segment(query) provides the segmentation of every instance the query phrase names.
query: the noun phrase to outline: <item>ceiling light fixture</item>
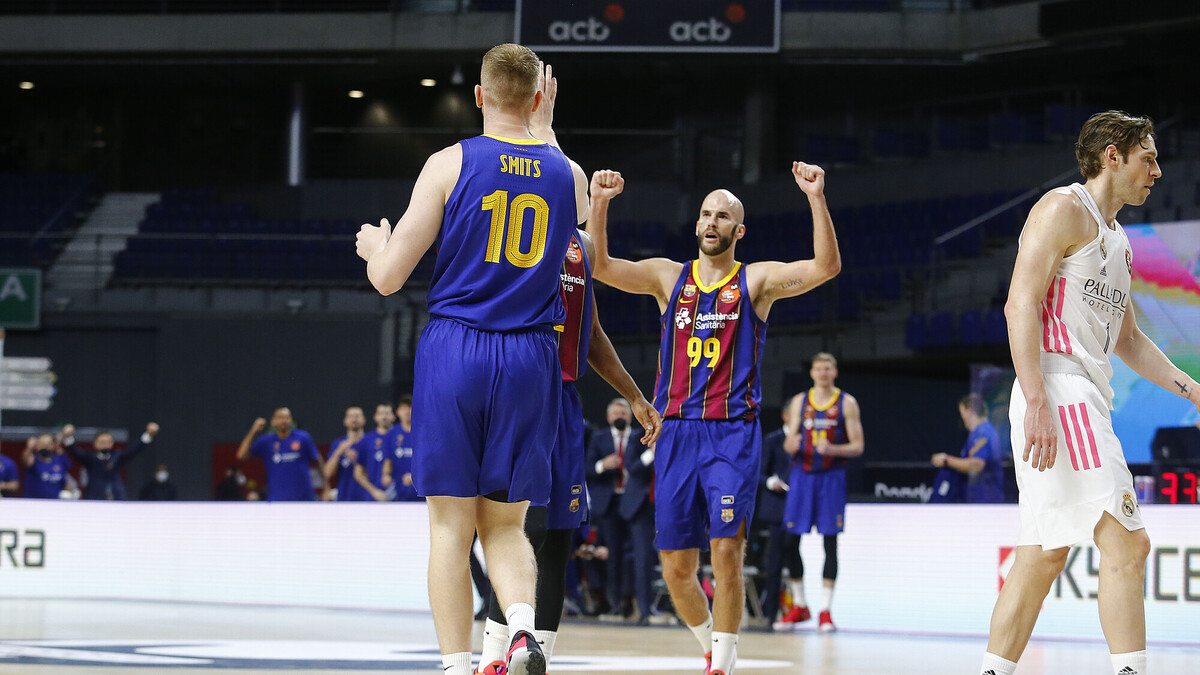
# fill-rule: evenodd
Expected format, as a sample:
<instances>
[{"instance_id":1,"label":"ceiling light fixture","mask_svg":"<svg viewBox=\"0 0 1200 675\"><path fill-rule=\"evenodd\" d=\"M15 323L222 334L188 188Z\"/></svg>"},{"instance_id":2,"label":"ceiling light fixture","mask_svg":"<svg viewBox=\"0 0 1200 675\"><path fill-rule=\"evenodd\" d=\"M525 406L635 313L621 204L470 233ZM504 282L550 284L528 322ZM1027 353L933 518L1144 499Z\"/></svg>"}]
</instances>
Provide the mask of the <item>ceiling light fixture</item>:
<instances>
[{"instance_id":1,"label":"ceiling light fixture","mask_svg":"<svg viewBox=\"0 0 1200 675\"><path fill-rule=\"evenodd\" d=\"M437 83L435 79L429 78L425 78L420 81L420 85L424 87L434 87Z\"/></svg>"},{"instance_id":2,"label":"ceiling light fixture","mask_svg":"<svg viewBox=\"0 0 1200 675\"><path fill-rule=\"evenodd\" d=\"M359 99L364 97L364 92L360 90L351 90L347 93L350 98Z\"/></svg>"},{"instance_id":3,"label":"ceiling light fixture","mask_svg":"<svg viewBox=\"0 0 1200 675\"><path fill-rule=\"evenodd\" d=\"M30 81L23 81L19 83L19 88L25 90L30 90L34 88L34 83Z\"/></svg>"}]
</instances>

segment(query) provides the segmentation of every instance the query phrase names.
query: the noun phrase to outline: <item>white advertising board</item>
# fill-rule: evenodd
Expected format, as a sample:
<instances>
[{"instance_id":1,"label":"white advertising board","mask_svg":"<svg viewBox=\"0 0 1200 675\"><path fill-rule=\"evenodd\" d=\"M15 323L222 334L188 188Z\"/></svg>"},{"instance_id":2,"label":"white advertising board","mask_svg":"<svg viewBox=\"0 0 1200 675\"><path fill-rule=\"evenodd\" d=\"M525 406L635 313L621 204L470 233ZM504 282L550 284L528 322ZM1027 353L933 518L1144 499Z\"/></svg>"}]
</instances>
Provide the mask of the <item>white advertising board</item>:
<instances>
[{"instance_id":1,"label":"white advertising board","mask_svg":"<svg viewBox=\"0 0 1200 675\"><path fill-rule=\"evenodd\" d=\"M429 547L425 504L323 504L88 502L6 499L0 501L0 597L110 598L295 605L428 611L426 572ZM851 504L846 511L846 531L839 540L840 567L833 616L842 630L985 636L999 586L1008 568L1017 528L1016 505ZM1200 506L1142 506L1153 548L1147 567L1146 614L1150 643L1200 644ZM1041 638L1101 639L1096 598L1099 552L1090 545L1071 550L1068 566L1047 597L1034 635ZM818 598L823 552L821 537L813 534L802 539L808 598Z\"/></svg>"}]
</instances>

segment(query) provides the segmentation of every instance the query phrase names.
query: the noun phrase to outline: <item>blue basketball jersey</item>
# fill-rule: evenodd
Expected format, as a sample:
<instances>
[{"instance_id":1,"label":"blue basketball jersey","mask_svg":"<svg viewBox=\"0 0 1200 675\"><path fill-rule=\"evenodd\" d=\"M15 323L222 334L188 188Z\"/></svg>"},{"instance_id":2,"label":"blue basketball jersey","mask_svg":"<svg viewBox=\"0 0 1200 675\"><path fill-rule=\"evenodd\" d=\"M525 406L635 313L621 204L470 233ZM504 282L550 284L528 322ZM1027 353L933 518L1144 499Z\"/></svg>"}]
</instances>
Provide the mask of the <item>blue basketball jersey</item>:
<instances>
[{"instance_id":1,"label":"blue basketball jersey","mask_svg":"<svg viewBox=\"0 0 1200 675\"><path fill-rule=\"evenodd\" d=\"M459 178L445 206L443 224L436 241L437 257L427 300L430 315L450 319L479 330L505 332L539 327L550 328L564 320L560 274L564 257L577 224L574 176L568 158L557 148L542 141L509 139L484 135L459 141L463 155Z\"/></svg>"},{"instance_id":2,"label":"blue basketball jersey","mask_svg":"<svg viewBox=\"0 0 1200 675\"><path fill-rule=\"evenodd\" d=\"M801 449L793 460L806 472L817 472L845 468L848 458L817 454L816 446L820 439L825 439L831 444L843 444L848 442L844 413L844 401L841 388L835 388L833 397L821 407L816 404L814 398L815 389L810 389L802 400L800 415L801 419Z\"/></svg>"},{"instance_id":3,"label":"blue basketball jersey","mask_svg":"<svg viewBox=\"0 0 1200 675\"><path fill-rule=\"evenodd\" d=\"M697 419L754 419L761 402L761 380L759 369L766 338L767 324L756 315L747 289L746 268L739 262L725 278L710 286L703 286L696 271L697 261L685 265L676 283L668 306L661 318L661 344L654 404L663 418Z\"/></svg>"}]
</instances>

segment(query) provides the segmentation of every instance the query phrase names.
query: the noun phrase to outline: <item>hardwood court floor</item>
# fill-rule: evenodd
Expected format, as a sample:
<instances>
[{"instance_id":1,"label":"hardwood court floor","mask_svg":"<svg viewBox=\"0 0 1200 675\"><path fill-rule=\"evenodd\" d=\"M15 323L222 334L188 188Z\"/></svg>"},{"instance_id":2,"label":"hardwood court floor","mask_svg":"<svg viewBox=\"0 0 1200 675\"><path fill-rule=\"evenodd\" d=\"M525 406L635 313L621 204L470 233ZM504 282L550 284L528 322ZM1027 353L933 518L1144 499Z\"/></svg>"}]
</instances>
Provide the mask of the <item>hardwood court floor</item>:
<instances>
[{"instance_id":1,"label":"hardwood court floor","mask_svg":"<svg viewBox=\"0 0 1200 675\"><path fill-rule=\"evenodd\" d=\"M144 675L163 673L182 675L276 675L283 672L319 674L441 673L432 622L428 614L120 601L6 600L0 603L0 675ZM744 633L739 646L738 673L803 673L807 675L876 675L880 674L957 675L977 672L985 641L981 638L867 634L845 629L828 636L803 628L793 633ZM684 627L637 627L572 621L562 626L551 672L654 674L652 673L702 673L703 661L693 637ZM1023 674L1103 674L1112 672L1103 643L1097 642L1032 642L1017 672ZM1150 671L1165 674L1200 672L1200 646L1151 648ZM478 655L481 624L476 624L475 651Z\"/></svg>"}]
</instances>

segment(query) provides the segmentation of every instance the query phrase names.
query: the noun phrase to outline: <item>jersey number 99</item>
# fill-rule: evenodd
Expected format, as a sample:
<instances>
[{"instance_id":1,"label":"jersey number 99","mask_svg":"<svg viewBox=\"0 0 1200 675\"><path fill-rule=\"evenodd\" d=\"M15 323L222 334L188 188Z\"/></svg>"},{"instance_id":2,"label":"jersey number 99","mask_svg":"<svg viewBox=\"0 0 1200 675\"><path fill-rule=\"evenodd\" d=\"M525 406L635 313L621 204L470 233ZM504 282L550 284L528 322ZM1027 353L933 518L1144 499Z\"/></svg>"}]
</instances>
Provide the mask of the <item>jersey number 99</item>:
<instances>
[{"instance_id":1,"label":"jersey number 99","mask_svg":"<svg viewBox=\"0 0 1200 675\"><path fill-rule=\"evenodd\" d=\"M687 344L687 353L691 360L690 364L693 368L700 362L701 358L709 358L708 367L714 368L720 356L720 349L721 345L719 339L711 337L703 340L697 337L691 337Z\"/></svg>"},{"instance_id":2,"label":"jersey number 99","mask_svg":"<svg viewBox=\"0 0 1200 675\"><path fill-rule=\"evenodd\" d=\"M508 191L498 190L482 199L482 210L491 211L490 228L485 261L499 264L502 248L505 258L516 267L527 268L536 266L544 256L550 209L544 199L537 195L526 193L516 196L509 207ZM533 209L533 226L529 250L523 253L520 249L526 209ZM504 233L507 225L507 239Z\"/></svg>"}]
</instances>

